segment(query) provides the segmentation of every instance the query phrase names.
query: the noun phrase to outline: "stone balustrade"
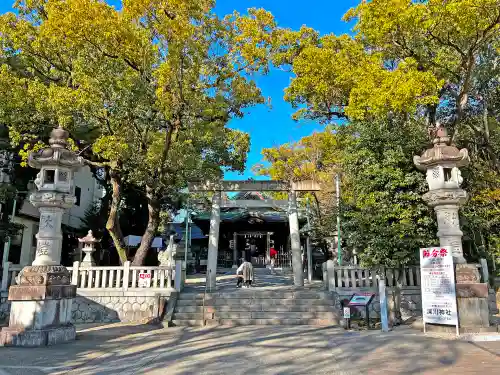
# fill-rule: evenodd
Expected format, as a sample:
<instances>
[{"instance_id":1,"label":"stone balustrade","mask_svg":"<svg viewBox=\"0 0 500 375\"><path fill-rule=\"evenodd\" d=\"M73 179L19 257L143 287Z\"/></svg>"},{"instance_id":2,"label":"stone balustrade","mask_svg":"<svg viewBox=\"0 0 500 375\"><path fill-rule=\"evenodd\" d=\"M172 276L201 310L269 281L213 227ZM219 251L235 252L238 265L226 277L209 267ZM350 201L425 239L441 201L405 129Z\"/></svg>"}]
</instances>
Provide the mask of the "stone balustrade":
<instances>
[{"instance_id":1,"label":"stone balustrade","mask_svg":"<svg viewBox=\"0 0 500 375\"><path fill-rule=\"evenodd\" d=\"M340 289L365 288L378 288L378 283L377 276L384 276L386 281L386 287L392 287L396 286L399 280L401 286L408 287L420 287L420 269L418 266L406 267L402 269L382 269L378 271L373 269L364 268L357 266L335 266L328 276L330 280L331 285L330 289L334 288L335 290Z\"/></svg>"},{"instance_id":2,"label":"stone balustrade","mask_svg":"<svg viewBox=\"0 0 500 375\"><path fill-rule=\"evenodd\" d=\"M398 292L397 287L399 286L401 309L404 318L421 315L422 304L421 297L421 285L420 266L414 266L406 267L399 269L383 268L379 270L364 268L357 266L338 266L334 265L328 270L326 261L323 265L323 276L325 289L337 293L341 300L349 299L355 293L371 292L376 294L375 298L371 305L370 317L378 318L380 310L378 290L378 276L385 277L389 307L391 309ZM490 288L489 293L489 304L490 312L495 313L498 311L496 304L494 288ZM481 273L482 282L488 282L488 271L480 264L476 264ZM364 311L360 311L361 315L364 315Z\"/></svg>"},{"instance_id":3,"label":"stone balustrade","mask_svg":"<svg viewBox=\"0 0 500 375\"><path fill-rule=\"evenodd\" d=\"M126 291L145 288L139 286L139 273L146 273L151 275L151 281L149 289L172 289L175 278L175 268L165 267L159 267L131 266L129 261L122 266L101 267L97 266L85 267L79 262L74 262L73 267L66 267L71 275L71 280L72 284L77 286L78 290L87 290L102 289ZM2 277L2 281L0 291L8 291L9 286L17 284L16 279L18 273L22 270L23 266L6 263L3 270Z\"/></svg>"}]
</instances>

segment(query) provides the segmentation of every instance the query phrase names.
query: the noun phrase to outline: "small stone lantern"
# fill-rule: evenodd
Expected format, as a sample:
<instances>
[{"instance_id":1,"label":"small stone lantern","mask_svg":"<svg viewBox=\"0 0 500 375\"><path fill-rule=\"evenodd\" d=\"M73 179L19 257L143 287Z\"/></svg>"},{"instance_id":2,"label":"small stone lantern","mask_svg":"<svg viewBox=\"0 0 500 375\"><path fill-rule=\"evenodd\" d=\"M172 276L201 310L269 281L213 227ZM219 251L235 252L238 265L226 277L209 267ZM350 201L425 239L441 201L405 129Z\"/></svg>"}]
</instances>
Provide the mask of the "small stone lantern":
<instances>
[{"instance_id":1,"label":"small stone lantern","mask_svg":"<svg viewBox=\"0 0 500 375\"><path fill-rule=\"evenodd\" d=\"M441 127L437 131L433 147L427 150L420 156L414 156L414 162L417 168L426 172L426 178L429 188L429 192L424 195L423 198L429 206L434 208L437 216L438 226L438 231L437 235L440 241L440 246L448 246L452 248L454 263L466 263L463 255L462 242L463 233L460 229L459 218L459 208L467 201L467 193L460 187L463 180L459 168L469 165L469 160L468 151L465 149L460 150L451 143L445 128Z\"/></svg>"},{"instance_id":2,"label":"small stone lantern","mask_svg":"<svg viewBox=\"0 0 500 375\"><path fill-rule=\"evenodd\" d=\"M83 238L79 238L78 241L83 244L83 246L82 250L85 254L84 258L81 264L83 268L84 267L91 267L96 265L96 264L92 256L93 252L95 252L95 244L101 242L95 238L94 238L92 230L89 230L87 235Z\"/></svg>"},{"instance_id":3,"label":"small stone lantern","mask_svg":"<svg viewBox=\"0 0 500 375\"><path fill-rule=\"evenodd\" d=\"M76 294L76 286L70 284L71 276L67 269L60 265L62 239L61 224L64 210L73 206L76 201L74 193L73 174L84 164L83 159L68 149L68 132L61 128L52 130L49 142L50 146L29 155L29 166L40 169L35 182L37 190L30 195L30 202L40 210L39 231L36 236L37 240L36 257L31 266L24 267L19 274L19 285L10 286L8 298L11 302L9 326L2 329L0 336L0 345L15 346L45 346L74 340L76 336L75 328L71 323L72 301Z\"/></svg>"}]
</instances>

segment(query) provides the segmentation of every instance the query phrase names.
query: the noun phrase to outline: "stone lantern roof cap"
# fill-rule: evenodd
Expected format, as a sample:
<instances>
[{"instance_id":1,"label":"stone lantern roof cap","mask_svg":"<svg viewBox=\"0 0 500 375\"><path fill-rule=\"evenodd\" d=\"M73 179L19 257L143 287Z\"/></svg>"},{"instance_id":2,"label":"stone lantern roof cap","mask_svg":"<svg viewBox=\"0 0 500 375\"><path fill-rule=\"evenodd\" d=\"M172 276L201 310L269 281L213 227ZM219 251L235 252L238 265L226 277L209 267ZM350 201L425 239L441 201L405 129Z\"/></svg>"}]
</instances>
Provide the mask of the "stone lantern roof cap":
<instances>
[{"instance_id":1,"label":"stone lantern roof cap","mask_svg":"<svg viewBox=\"0 0 500 375\"><path fill-rule=\"evenodd\" d=\"M93 231L91 230L89 230L87 235L86 236L82 238L78 238L78 241L85 244L90 244L99 243L100 241L93 236Z\"/></svg>"},{"instance_id":2,"label":"stone lantern roof cap","mask_svg":"<svg viewBox=\"0 0 500 375\"><path fill-rule=\"evenodd\" d=\"M68 149L68 140L69 134L64 128L59 127L52 130L49 142L50 146L34 152L31 152L28 159L28 163L31 167L40 169L43 166L61 166L76 170L84 164L83 159L75 154L74 152Z\"/></svg>"},{"instance_id":3,"label":"stone lantern roof cap","mask_svg":"<svg viewBox=\"0 0 500 375\"><path fill-rule=\"evenodd\" d=\"M433 141L434 146L424 151L421 156L414 156L414 163L417 168L424 171L437 165L444 164L460 167L468 165L470 161L467 148L459 150L451 141L444 127L439 127L436 132L436 137Z\"/></svg>"}]
</instances>

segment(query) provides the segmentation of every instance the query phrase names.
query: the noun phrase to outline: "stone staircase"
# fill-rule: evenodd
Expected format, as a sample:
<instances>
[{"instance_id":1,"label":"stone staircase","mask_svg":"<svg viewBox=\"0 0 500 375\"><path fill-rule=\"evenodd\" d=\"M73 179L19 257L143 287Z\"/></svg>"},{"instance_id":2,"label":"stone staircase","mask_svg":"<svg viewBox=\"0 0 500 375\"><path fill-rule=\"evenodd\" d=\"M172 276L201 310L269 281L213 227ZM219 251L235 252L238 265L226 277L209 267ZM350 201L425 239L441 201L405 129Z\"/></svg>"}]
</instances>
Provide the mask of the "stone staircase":
<instances>
[{"instance_id":1,"label":"stone staircase","mask_svg":"<svg viewBox=\"0 0 500 375\"><path fill-rule=\"evenodd\" d=\"M341 319L339 302L335 300L334 295L325 291L309 288L279 287L275 289L259 288L224 290L205 294L205 303L203 303L204 294L196 291L188 291L180 293L172 317L172 324L178 326L195 326L220 324L221 325L314 325L339 326Z\"/></svg>"}]
</instances>

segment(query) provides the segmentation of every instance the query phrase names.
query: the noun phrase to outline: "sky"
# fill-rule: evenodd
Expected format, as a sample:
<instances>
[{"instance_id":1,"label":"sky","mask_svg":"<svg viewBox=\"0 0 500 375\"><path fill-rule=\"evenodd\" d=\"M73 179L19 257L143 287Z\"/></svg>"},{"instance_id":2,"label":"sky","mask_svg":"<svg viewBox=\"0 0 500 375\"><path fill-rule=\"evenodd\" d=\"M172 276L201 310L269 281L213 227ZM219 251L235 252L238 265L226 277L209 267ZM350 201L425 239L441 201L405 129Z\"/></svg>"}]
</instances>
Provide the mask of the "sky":
<instances>
[{"instance_id":1,"label":"sky","mask_svg":"<svg viewBox=\"0 0 500 375\"><path fill-rule=\"evenodd\" d=\"M276 146L281 144L295 141L316 131L321 131L323 127L319 124L310 121L298 122L293 121L291 117L294 111L288 103L283 100L284 90L288 85L292 76L288 73L273 69L267 76L258 78L257 83L263 93L264 97L271 99L271 108L263 105L248 109L244 118L232 120L229 126L250 133L251 145L245 172L241 174L234 172L226 172L225 179L245 179L249 178L266 179L252 175L252 167L262 161L261 149ZM340 20L348 9L358 4L361 0L217 0L216 11L220 16L231 13L235 10L244 14L248 8L264 8L273 14L279 26L299 29L303 24L318 30L322 34L334 33L338 35L349 32L352 26ZM0 0L0 14L10 10L14 0ZM121 0L108 0L108 3L115 5L119 4Z\"/></svg>"}]
</instances>

